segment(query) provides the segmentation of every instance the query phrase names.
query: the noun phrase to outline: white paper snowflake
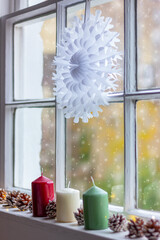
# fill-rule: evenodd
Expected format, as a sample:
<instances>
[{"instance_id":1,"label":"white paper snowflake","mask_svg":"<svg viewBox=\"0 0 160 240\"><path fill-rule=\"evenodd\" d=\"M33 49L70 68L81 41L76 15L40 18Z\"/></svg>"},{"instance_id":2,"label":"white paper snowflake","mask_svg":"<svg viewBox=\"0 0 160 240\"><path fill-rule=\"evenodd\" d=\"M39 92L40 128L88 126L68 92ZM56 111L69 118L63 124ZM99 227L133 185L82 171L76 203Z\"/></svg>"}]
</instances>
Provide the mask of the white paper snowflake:
<instances>
[{"instance_id":1,"label":"white paper snowflake","mask_svg":"<svg viewBox=\"0 0 160 240\"><path fill-rule=\"evenodd\" d=\"M83 122L88 122L89 117L90 118L99 116L98 111L103 112L99 105L108 105L108 91L117 87L116 83L119 72L119 68L118 59L121 59L120 54L117 50L116 43L119 42L118 33L110 31L113 27L111 24L112 19L101 16L101 11L97 10L95 16L91 15L89 19L84 23L84 15L81 20L77 17L74 18L74 24L72 28L66 28L63 34L61 43L58 45L59 51L59 55L55 58L54 62L56 66L56 72L53 76L55 83L55 91L58 108L63 109L65 117L68 118L74 117L74 122L78 123L80 117Z\"/></svg>"}]
</instances>

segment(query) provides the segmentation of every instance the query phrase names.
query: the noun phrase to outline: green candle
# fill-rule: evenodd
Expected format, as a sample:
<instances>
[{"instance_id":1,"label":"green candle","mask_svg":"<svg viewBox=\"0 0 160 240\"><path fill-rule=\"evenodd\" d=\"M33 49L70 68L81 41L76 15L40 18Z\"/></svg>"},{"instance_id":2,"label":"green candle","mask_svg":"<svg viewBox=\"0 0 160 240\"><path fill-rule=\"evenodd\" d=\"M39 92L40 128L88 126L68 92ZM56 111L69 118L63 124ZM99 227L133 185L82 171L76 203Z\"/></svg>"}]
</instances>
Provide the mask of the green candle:
<instances>
[{"instance_id":1,"label":"green candle","mask_svg":"<svg viewBox=\"0 0 160 240\"><path fill-rule=\"evenodd\" d=\"M108 206L108 193L101 189L95 186L94 181L93 182L93 186L83 194L83 201L84 213L85 229L92 230L97 230L104 229L108 228L108 219L109 215Z\"/></svg>"}]
</instances>

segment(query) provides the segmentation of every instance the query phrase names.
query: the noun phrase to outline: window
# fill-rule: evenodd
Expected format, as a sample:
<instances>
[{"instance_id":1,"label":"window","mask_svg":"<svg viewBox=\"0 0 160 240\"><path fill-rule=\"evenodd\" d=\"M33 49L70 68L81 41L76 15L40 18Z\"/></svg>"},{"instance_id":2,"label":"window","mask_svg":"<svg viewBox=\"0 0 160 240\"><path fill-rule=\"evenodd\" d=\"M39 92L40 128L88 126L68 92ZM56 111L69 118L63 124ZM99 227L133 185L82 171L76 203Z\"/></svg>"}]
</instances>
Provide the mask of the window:
<instances>
[{"instance_id":1,"label":"window","mask_svg":"<svg viewBox=\"0 0 160 240\"><path fill-rule=\"evenodd\" d=\"M14 95L13 97L15 101L22 100L52 98L54 97L53 93L53 89L52 72L54 71L54 67L52 63L54 57L56 53L56 14L54 13L46 16L14 24Z\"/></svg>"},{"instance_id":2,"label":"window","mask_svg":"<svg viewBox=\"0 0 160 240\"><path fill-rule=\"evenodd\" d=\"M138 175L138 207L142 209L152 210L159 211L160 207L159 200L160 198L158 189L159 187L159 160L160 156L159 145L159 124L160 120L159 115L159 109L160 99L152 99L150 100L139 100L137 103L137 127L138 149L138 170L139 168Z\"/></svg>"},{"instance_id":3,"label":"window","mask_svg":"<svg viewBox=\"0 0 160 240\"><path fill-rule=\"evenodd\" d=\"M19 108L17 107L15 111L14 118L15 116L14 123L14 181L13 183L15 187L30 189L31 187L31 182L35 179L40 175L41 168L43 168L44 175L50 178L55 182L55 111L54 107L45 107Z\"/></svg>"},{"instance_id":4,"label":"window","mask_svg":"<svg viewBox=\"0 0 160 240\"><path fill-rule=\"evenodd\" d=\"M109 201L112 209L142 216L156 215L160 208L159 204L160 196L158 191L160 182L159 169L159 159L160 155L159 148L160 135L159 130L159 102L160 98L158 61L159 51L158 47L159 40L157 33L159 25L159 13L156 6L160 1L142 0L91 0L91 13L95 13L95 9L101 9L104 17L109 16L113 18L114 30L120 33L120 40L119 49L124 55L124 60L121 64L123 74L119 79L119 86L116 92L110 92L110 105L103 107L103 111L98 118L91 119L88 124L80 123L74 124L72 119L65 120L62 111L57 109L53 89L52 73L55 69L52 63L56 50L56 44L61 38L61 32L65 26L71 26L74 15L81 16L84 12L86 1L64 0L57 1L57 5L50 1L45 1L39 4L14 13L1 19L1 28L6 37L1 37L1 77L0 134L1 138L0 147L0 184L8 188L15 187L28 189L32 180L40 175L40 167L44 167L44 174L56 182L56 189L63 187L71 180L71 187L79 189L82 193L91 186L90 176L93 176L97 185L109 192ZM6 55L4 50L6 46Z\"/></svg>"},{"instance_id":5,"label":"window","mask_svg":"<svg viewBox=\"0 0 160 240\"><path fill-rule=\"evenodd\" d=\"M124 201L123 197L124 193L124 131L123 102L123 97L121 102L115 103L113 102L108 106L103 107L103 113L97 118L91 119L87 125L81 122L74 124L72 119L66 120L66 139L67 137L66 146L66 179L71 182L71 187L80 189L82 193L91 186L91 175L95 180L96 185L106 190L109 194L109 202L114 205L123 206ZM119 50L123 52L124 44L124 17L123 0L107 2L109 1L94 1L91 2L91 13L94 14L97 9L100 9L105 17L109 16L113 18L114 30L120 32L120 39ZM80 17L84 10L84 3L79 5L73 6L67 8L67 25L71 26L73 19L75 15ZM123 93L123 76L119 80L119 89L116 91ZM121 63L123 70L123 60ZM115 14L118 10L119 15Z\"/></svg>"},{"instance_id":6,"label":"window","mask_svg":"<svg viewBox=\"0 0 160 240\"><path fill-rule=\"evenodd\" d=\"M160 84L159 78L160 74L158 65L159 59L159 52L160 48L158 38L159 40L160 35L158 30L160 25L160 15L159 9L160 5L160 1L149 1L139 0L137 6L137 27L138 53L137 86L138 89L141 93L140 97L137 101L136 105L137 123L137 161L138 171L137 175L138 181L138 208L143 209L149 210L160 211L160 197L158 189L160 181L159 169L160 159L159 143L160 139L159 128L159 123L160 119L159 116L160 110L159 106L160 98L159 92ZM149 24L146 23L149 21Z\"/></svg>"},{"instance_id":7,"label":"window","mask_svg":"<svg viewBox=\"0 0 160 240\"><path fill-rule=\"evenodd\" d=\"M6 19L1 20L7 23L6 32L6 57L7 69L5 75L6 86L5 95L2 102L6 116L4 120L5 128L5 145L6 149L3 153L5 157L6 171L4 175L4 183L6 188L15 188L31 189L31 182L39 176L42 168L45 175L55 181L56 176L55 173L55 157L56 153L55 144L55 136L56 132L55 123L56 114L55 103L55 98L53 92L54 85L52 79L52 74L55 68L53 64L53 59L56 53L56 4L48 4L47 6L29 10L25 8L25 13L18 12L15 17L11 15Z\"/></svg>"}]
</instances>

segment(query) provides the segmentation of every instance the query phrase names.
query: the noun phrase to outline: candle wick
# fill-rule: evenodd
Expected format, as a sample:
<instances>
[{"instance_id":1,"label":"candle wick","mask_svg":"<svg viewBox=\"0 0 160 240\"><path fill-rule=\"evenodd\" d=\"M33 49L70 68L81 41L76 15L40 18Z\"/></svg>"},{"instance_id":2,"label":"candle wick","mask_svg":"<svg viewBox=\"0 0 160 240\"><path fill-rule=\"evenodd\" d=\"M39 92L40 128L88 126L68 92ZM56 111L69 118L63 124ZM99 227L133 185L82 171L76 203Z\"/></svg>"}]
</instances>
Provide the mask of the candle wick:
<instances>
[{"instance_id":1,"label":"candle wick","mask_svg":"<svg viewBox=\"0 0 160 240\"><path fill-rule=\"evenodd\" d=\"M70 188L70 180L68 183L68 188Z\"/></svg>"},{"instance_id":2,"label":"candle wick","mask_svg":"<svg viewBox=\"0 0 160 240\"><path fill-rule=\"evenodd\" d=\"M43 176L43 168L41 168L41 176Z\"/></svg>"},{"instance_id":3,"label":"candle wick","mask_svg":"<svg viewBox=\"0 0 160 240\"><path fill-rule=\"evenodd\" d=\"M95 187L95 183L93 177L91 176L92 183Z\"/></svg>"}]
</instances>

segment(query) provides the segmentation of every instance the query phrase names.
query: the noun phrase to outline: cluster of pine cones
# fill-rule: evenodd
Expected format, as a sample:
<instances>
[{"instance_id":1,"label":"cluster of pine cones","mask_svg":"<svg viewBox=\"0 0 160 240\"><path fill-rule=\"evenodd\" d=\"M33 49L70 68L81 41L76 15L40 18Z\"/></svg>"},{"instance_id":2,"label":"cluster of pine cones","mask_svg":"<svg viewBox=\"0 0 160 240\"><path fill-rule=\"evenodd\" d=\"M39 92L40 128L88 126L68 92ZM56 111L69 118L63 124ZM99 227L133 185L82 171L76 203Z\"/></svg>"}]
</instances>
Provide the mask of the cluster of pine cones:
<instances>
[{"instance_id":1,"label":"cluster of pine cones","mask_svg":"<svg viewBox=\"0 0 160 240\"><path fill-rule=\"evenodd\" d=\"M23 193L19 192L21 191L17 191L7 192L6 190L2 189L0 189L0 204L3 204L4 207L10 207L17 208L22 211L24 211L29 210L31 213L32 211L32 200L30 195ZM46 208L46 213L49 218L55 218L56 216L56 202L54 199L53 201L49 201L49 202Z\"/></svg>"},{"instance_id":2,"label":"cluster of pine cones","mask_svg":"<svg viewBox=\"0 0 160 240\"><path fill-rule=\"evenodd\" d=\"M133 239L134 238L141 237L145 236L147 239L152 240L158 240L160 236L160 221L155 219L151 219L145 223L144 222L142 219L138 218L136 218L136 221L130 220L130 222L128 224L129 235L128 236Z\"/></svg>"},{"instance_id":3,"label":"cluster of pine cones","mask_svg":"<svg viewBox=\"0 0 160 240\"><path fill-rule=\"evenodd\" d=\"M23 193L19 192L21 191L17 191L7 192L6 190L2 189L0 189L0 204L3 204L3 206L15 207L22 211L24 211L28 210L29 206L30 201L31 203L31 199L30 195Z\"/></svg>"},{"instance_id":4,"label":"cluster of pine cones","mask_svg":"<svg viewBox=\"0 0 160 240\"><path fill-rule=\"evenodd\" d=\"M110 217L108 221L108 225L110 229L114 232L126 231L127 229L129 232L129 233L126 237L130 238L131 239L139 238L145 236L147 239L152 240L158 240L158 239L160 236L160 221L155 219L151 219L145 223L144 223L143 219L137 217L135 221L131 220L128 222L125 216L121 214L112 214L114 215ZM84 221L83 208L79 208L74 214L75 217L77 221L78 225L84 225Z\"/></svg>"},{"instance_id":5,"label":"cluster of pine cones","mask_svg":"<svg viewBox=\"0 0 160 240\"><path fill-rule=\"evenodd\" d=\"M125 216L117 214L118 215L114 215L113 213L113 216L109 218L109 227L112 231L117 232L128 230L129 232L128 236L127 237L131 239L139 238L145 236L147 239L152 240L158 240L158 239L160 236L160 221L155 219L151 219L145 223L144 223L143 219L137 217L135 221L131 220L130 219L128 223L127 221L125 217Z\"/></svg>"}]
</instances>

